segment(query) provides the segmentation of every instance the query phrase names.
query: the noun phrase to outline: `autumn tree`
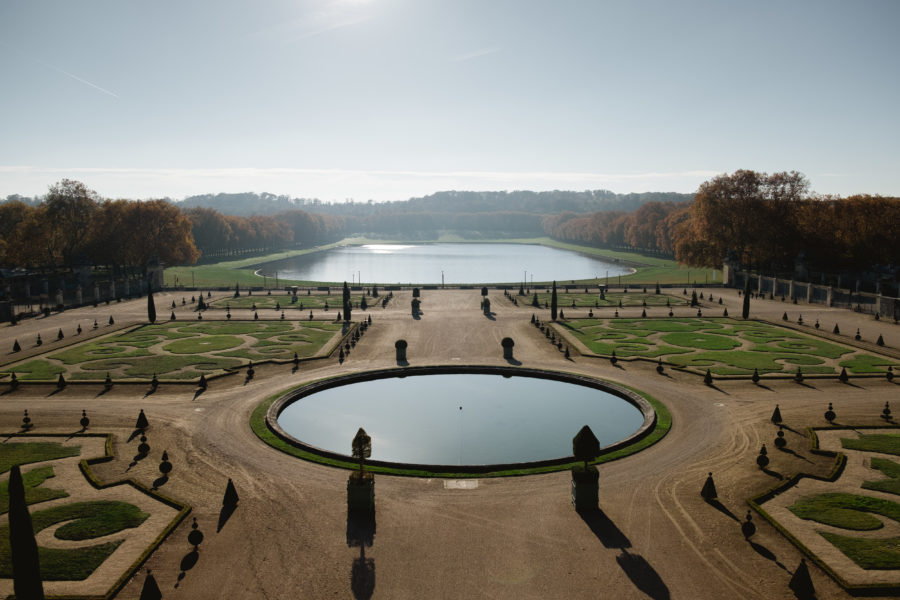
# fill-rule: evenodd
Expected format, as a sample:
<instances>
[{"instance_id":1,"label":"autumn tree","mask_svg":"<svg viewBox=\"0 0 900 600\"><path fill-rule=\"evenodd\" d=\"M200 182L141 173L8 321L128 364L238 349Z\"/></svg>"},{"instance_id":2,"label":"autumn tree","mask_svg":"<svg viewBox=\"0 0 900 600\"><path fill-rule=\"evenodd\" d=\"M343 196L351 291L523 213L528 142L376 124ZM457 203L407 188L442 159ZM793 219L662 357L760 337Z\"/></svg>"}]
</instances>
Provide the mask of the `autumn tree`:
<instances>
[{"instance_id":1,"label":"autumn tree","mask_svg":"<svg viewBox=\"0 0 900 600\"><path fill-rule=\"evenodd\" d=\"M793 216L796 203L803 201L808 189L808 181L798 172L768 174L747 170L739 170L732 174L722 174L700 185L692 203L689 224L681 230L681 235L676 245L676 256L680 263L717 268L729 251L734 252L747 266L782 264L790 257L792 245L798 242Z\"/></svg>"},{"instance_id":2,"label":"autumn tree","mask_svg":"<svg viewBox=\"0 0 900 600\"><path fill-rule=\"evenodd\" d=\"M163 200L133 201L127 204L122 226L129 232L129 243L123 250L126 264L140 268L145 272L151 258L156 257L164 264L190 264L196 262L199 255L191 234L191 222L176 206Z\"/></svg>"},{"instance_id":3,"label":"autumn tree","mask_svg":"<svg viewBox=\"0 0 900 600\"><path fill-rule=\"evenodd\" d=\"M85 255L91 237L94 233L95 217L98 213L100 198L94 190L89 190L82 182L64 179L50 187L41 207L44 211L45 225L48 229L50 235L58 244L58 257L60 265L73 266L79 256Z\"/></svg>"}]
</instances>

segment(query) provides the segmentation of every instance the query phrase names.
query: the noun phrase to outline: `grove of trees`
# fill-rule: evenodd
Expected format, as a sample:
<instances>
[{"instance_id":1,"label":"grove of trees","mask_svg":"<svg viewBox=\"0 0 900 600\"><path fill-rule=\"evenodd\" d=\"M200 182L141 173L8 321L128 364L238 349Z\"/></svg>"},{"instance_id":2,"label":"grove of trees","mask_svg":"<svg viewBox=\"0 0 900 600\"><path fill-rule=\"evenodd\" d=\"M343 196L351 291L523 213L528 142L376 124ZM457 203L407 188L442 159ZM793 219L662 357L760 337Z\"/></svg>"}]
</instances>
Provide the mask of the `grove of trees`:
<instances>
[{"instance_id":1,"label":"grove of trees","mask_svg":"<svg viewBox=\"0 0 900 600\"><path fill-rule=\"evenodd\" d=\"M843 198L810 194L808 180L798 172L763 173L741 169L732 174L720 175L702 184L691 202L647 202L632 212L597 212L587 215L568 212L543 217L543 225L547 234L557 239L601 247L630 249L674 256L680 263L704 267L720 267L726 256L732 254L747 268L769 272L792 273L797 258L802 257L809 267L823 272L860 271L879 265L900 265L900 198L860 195Z\"/></svg>"}]
</instances>

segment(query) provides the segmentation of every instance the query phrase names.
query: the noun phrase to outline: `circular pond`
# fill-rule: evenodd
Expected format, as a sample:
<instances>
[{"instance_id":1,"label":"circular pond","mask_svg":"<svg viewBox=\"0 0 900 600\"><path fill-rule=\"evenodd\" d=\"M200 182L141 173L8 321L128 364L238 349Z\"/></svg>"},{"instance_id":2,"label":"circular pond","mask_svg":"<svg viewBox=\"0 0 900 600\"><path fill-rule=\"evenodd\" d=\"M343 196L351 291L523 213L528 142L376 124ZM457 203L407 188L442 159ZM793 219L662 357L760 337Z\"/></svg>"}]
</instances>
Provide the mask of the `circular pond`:
<instances>
[{"instance_id":1,"label":"circular pond","mask_svg":"<svg viewBox=\"0 0 900 600\"><path fill-rule=\"evenodd\" d=\"M620 447L647 433L655 424L655 412L646 400L632 392L598 380L546 371L480 367L425 367L364 373L304 386L277 400L268 410L267 422L272 432L291 445L330 458L342 458L351 462L351 442L360 426L372 437L371 464L435 470L486 471L521 465L563 464L572 461L572 438L585 425L589 425L605 451Z\"/></svg>"}]
</instances>

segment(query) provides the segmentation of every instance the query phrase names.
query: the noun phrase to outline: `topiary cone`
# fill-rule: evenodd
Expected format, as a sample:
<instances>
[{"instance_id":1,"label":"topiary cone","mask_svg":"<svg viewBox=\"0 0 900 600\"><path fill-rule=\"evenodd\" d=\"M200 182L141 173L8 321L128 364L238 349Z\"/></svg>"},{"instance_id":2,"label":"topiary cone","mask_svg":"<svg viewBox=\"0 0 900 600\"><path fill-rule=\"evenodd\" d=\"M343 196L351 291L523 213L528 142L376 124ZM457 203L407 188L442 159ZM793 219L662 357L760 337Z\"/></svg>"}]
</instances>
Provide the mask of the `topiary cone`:
<instances>
[{"instance_id":1,"label":"topiary cone","mask_svg":"<svg viewBox=\"0 0 900 600\"><path fill-rule=\"evenodd\" d=\"M702 497L707 500L713 500L717 498L717 492L713 478L710 471L700 492Z\"/></svg>"},{"instance_id":2,"label":"topiary cone","mask_svg":"<svg viewBox=\"0 0 900 600\"><path fill-rule=\"evenodd\" d=\"M9 547L15 597L23 599L44 599L44 594L40 574L38 549L34 534L33 526L25 498L25 489L19 465L14 465L10 470L8 485L9 505L8 517L9 521Z\"/></svg>"},{"instance_id":3,"label":"topiary cone","mask_svg":"<svg viewBox=\"0 0 900 600\"><path fill-rule=\"evenodd\" d=\"M12 352L17 352L21 351L21 347L17 339L14 342L12 349Z\"/></svg>"},{"instance_id":4,"label":"topiary cone","mask_svg":"<svg viewBox=\"0 0 900 600\"><path fill-rule=\"evenodd\" d=\"M139 600L162 600L162 594L154 577L148 569L147 575L142 588Z\"/></svg>"},{"instance_id":5,"label":"topiary cone","mask_svg":"<svg viewBox=\"0 0 900 600\"><path fill-rule=\"evenodd\" d=\"M146 429L149 425L148 420L144 413L143 409L141 409L137 418L135 426L135 429L140 430Z\"/></svg>"},{"instance_id":6,"label":"topiary cone","mask_svg":"<svg viewBox=\"0 0 900 600\"><path fill-rule=\"evenodd\" d=\"M772 422L777 424L782 422L782 417L780 411L779 405L777 403L776 406L772 414L771 419Z\"/></svg>"},{"instance_id":7,"label":"topiary cone","mask_svg":"<svg viewBox=\"0 0 900 600\"><path fill-rule=\"evenodd\" d=\"M789 583L789 588L795 593L796 597L801 599L814 598L815 594L814 588L805 559L801 559L801 561L794 573Z\"/></svg>"}]
</instances>

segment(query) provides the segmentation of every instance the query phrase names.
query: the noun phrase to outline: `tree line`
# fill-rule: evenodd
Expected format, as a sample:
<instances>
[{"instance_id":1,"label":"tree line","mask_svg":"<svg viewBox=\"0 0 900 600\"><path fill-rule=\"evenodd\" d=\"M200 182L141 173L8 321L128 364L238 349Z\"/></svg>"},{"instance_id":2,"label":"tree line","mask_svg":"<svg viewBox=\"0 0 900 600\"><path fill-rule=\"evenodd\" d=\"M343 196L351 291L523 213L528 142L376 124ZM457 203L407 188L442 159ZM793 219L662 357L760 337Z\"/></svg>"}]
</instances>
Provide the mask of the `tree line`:
<instances>
[{"instance_id":1,"label":"tree line","mask_svg":"<svg viewBox=\"0 0 900 600\"><path fill-rule=\"evenodd\" d=\"M769 273L793 272L798 256L812 269L830 272L868 269L874 265L900 265L900 198L860 195L843 198L811 194L807 179L798 172L763 173L743 169L705 181L695 194L614 194L610 192L444 192L400 203L331 205L279 196L251 194L255 206L277 206L282 210L267 215L235 215L196 203L176 204L167 199L140 201L103 199L79 182L66 179L52 186L46 196L38 200L12 196L0 205L0 264L62 269L82 264L121 266L144 270L152 257L165 264L192 264L202 256L211 259L317 246L354 234L433 240L440 232L453 231L474 238L532 237L542 235L588 246L634 250L665 255L692 266L719 267L729 254L745 267ZM232 193L225 198L227 207L246 195ZM580 210L587 206L603 207L592 212Z\"/></svg>"},{"instance_id":2,"label":"tree line","mask_svg":"<svg viewBox=\"0 0 900 600\"><path fill-rule=\"evenodd\" d=\"M809 268L826 272L855 271L900 264L900 246L897 242L897 233L900 229L900 198L865 195L856 195L845 198L810 193L808 180L798 172L761 173L749 170L740 170L730 174L720 175L702 184L690 202L648 202L631 212L618 211L581 214L566 212L544 217L543 225L548 235L557 239L598 247L621 248L670 255L683 264L701 267L719 268L727 256L734 256L745 268L772 273L793 273L798 258Z\"/></svg>"}]
</instances>

